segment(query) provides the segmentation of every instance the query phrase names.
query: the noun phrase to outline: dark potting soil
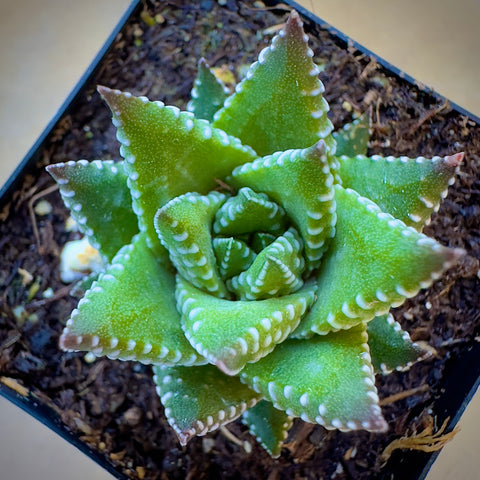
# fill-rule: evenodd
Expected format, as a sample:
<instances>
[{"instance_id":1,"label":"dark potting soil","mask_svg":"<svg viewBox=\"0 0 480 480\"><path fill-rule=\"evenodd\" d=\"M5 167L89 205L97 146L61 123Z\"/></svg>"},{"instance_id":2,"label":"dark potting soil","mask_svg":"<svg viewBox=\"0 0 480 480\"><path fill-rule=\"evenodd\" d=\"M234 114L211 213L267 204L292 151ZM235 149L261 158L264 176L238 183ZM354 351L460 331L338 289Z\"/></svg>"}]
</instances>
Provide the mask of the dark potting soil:
<instances>
[{"instance_id":1,"label":"dark potting soil","mask_svg":"<svg viewBox=\"0 0 480 480\"><path fill-rule=\"evenodd\" d=\"M63 244L79 235L65 230L68 215L57 192L42 193L54 184L43 168L47 164L80 159L120 159L109 110L94 89L97 83L124 90L185 108L199 58L205 56L208 63L239 76L244 66L252 62L286 17L286 10L262 8L261 2L227 0L222 8L212 0L189 2L179 1L145 2L143 13L130 21L117 38L93 82L87 86L81 102L59 124L43 149L37 172L28 176L1 213L0 238L0 375L2 382L13 382L26 388L22 393L51 407L67 427L129 478L150 479L348 479L395 478L378 456L393 439L423 428L432 418L441 424L445 418L436 417L436 401L444 395L444 371L450 359L474 345L479 335L480 298L478 273L480 254L480 127L466 117L451 110L450 106L384 71L374 60L352 48L347 48L325 31L315 27L309 31L316 61L325 65L321 76L331 108L330 117L337 128L352 118L352 112L370 111L372 123L371 153L428 157L466 151L466 158L453 188L425 232L443 244L466 249L469 256L434 285L394 311L395 316L416 341L424 341L436 349L436 355L406 371L378 377L377 382L381 399L413 388L417 392L382 408L391 428L386 434L342 433L296 421L280 459L271 459L238 422L227 426L238 439L252 443L251 454L219 431L193 440L183 449L166 421L153 385L149 366L100 358L89 364L83 354L60 352L57 342L64 325L77 300L68 295L69 288L59 280L59 253ZM54 207L47 215L31 214L31 205L41 197ZM55 293L52 298L43 298L48 288Z\"/></svg>"}]
</instances>

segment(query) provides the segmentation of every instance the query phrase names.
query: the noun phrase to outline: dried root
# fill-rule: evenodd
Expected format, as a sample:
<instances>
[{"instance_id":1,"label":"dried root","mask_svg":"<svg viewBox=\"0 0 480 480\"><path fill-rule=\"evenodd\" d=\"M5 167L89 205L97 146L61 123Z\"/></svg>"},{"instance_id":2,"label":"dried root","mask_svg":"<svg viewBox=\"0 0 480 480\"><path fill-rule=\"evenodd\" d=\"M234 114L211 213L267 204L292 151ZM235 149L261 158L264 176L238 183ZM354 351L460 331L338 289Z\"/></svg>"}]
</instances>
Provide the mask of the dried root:
<instances>
[{"instance_id":1,"label":"dried root","mask_svg":"<svg viewBox=\"0 0 480 480\"><path fill-rule=\"evenodd\" d=\"M421 432L417 433L415 432L409 436L408 433L403 437L393 440L384 450L381 455L380 459L383 463L387 462L393 452L398 449L408 449L426 452L432 452L437 451L444 447L456 434L460 430L457 426L453 431L443 434L446 428L450 417L445 420L439 430L434 434L434 421L433 417L429 416L426 419L426 426Z\"/></svg>"}]
</instances>

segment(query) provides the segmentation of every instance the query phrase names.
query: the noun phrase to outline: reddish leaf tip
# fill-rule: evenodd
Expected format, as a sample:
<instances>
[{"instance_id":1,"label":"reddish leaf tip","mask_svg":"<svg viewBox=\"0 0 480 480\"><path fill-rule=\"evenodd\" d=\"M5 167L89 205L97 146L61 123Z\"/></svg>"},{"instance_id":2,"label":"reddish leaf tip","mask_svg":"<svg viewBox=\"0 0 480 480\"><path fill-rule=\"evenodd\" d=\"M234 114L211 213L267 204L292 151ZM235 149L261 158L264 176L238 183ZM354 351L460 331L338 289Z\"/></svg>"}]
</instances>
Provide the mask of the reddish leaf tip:
<instances>
[{"instance_id":1,"label":"reddish leaf tip","mask_svg":"<svg viewBox=\"0 0 480 480\"><path fill-rule=\"evenodd\" d=\"M371 432L382 433L388 431L388 424L385 420L381 414L378 414L374 412L372 416L369 420L369 424L370 424L367 430Z\"/></svg>"},{"instance_id":2,"label":"reddish leaf tip","mask_svg":"<svg viewBox=\"0 0 480 480\"><path fill-rule=\"evenodd\" d=\"M316 158L320 158L325 155L327 151L327 147L325 141L320 139L317 143L308 148L308 153L316 157Z\"/></svg>"},{"instance_id":3,"label":"reddish leaf tip","mask_svg":"<svg viewBox=\"0 0 480 480\"><path fill-rule=\"evenodd\" d=\"M57 180L64 177L63 173L65 169L65 164L63 163L59 163L57 164L53 164L46 167L47 172L56 180Z\"/></svg>"},{"instance_id":4,"label":"reddish leaf tip","mask_svg":"<svg viewBox=\"0 0 480 480\"><path fill-rule=\"evenodd\" d=\"M63 332L59 339L59 346L61 350L68 351L90 351L99 345L99 338L95 336L90 334L80 335L71 333L68 327L63 330Z\"/></svg>"},{"instance_id":5,"label":"reddish leaf tip","mask_svg":"<svg viewBox=\"0 0 480 480\"><path fill-rule=\"evenodd\" d=\"M461 258L465 257L466 253L466 251L462 248L449 248L451 249L447 249L447 255L446 253L447 261L447 268L451 268L450 267L455 265Z\"/></svg>"},{"instance_id":6,"label":"reddish leaf tip","mask_svg":"<svg viewBox=\"0 0 480 480\"><path fill-rule=\"evenodd\" d=\"M102 97L111 107L113 103L114 103L116 98L123 93L119 90L100 85L96 86L98 92Z\"/></svg>"},{"instance_id":7,"label":"reddish leaf tip","mask_svg":"<svg viewBox=\"0 0 480 480\"><path fill-rule=\"evenodd\" d=\"M113 114L120 115L120 110L121 98L128 96L132 96L127 92L123 92L117 89L113 89L101 85L97 85L97 90L101 96L105 101L110 108Z\"/></svg>"},{"instance_id":8,"label":"reddish leaf tip","mask_svg":"<svg viewBox=\"0 0 480 480\"><path fill-rule=\"evenodd\" d=\"M59 341L59 346L61 350L67 351L78 350L79 346L78 340L82 338L77 335L75 335L68 333L70 332L65 332L60 336Z\"/></svg>"},{"instance_id":9,"label":"reddish leaf tip","mask_svg":"<svg viewBox=\"0 0 480 480\"><path fill-rule=\"evenodd\" d=\"M104 96L109 94L112 90L108 87L101 85L97 85L97 90L100 95Z\"/></svg>"},{"instance_id":10,"label":"reddish leaf tip","mask_svg":"<svg viewBox=\"0 0 480 480\"><path fill-rule=\"evenodd\" d=\"M463 161L465 156L465 152L459 152L452 155L448 156L445 157L444 162L447 166L454 168L458 167Z\"/></svg>"},{"instance_id":11,"label":"reddish leaf tip","mask_svg":"<svg viewBox=\"0 0 480 480\"><path fill-rule=\"evenodd\" d=\"M294 10L292 10L287 20L285 27L285 31L288 35L301 33L299 34L303 35L303 23L298 13Z\"/></svg>"},{"instance_id":12,"label":"reddish leaf tip","mask_svg":"<svg viewBox=\"0 0 480 480\"><path fill-rule=\"evenodd\" d=\"M193 436L190 430L186 430L188 431L181 432L177 432L177 436L182 447L185 447L189 441Z\"/></svg>"},{"instance_id":13,"label":"reddish leaf tip","mask_svg":"<svg viewBox=\"0 0 480 480\"><path fill-rule=\"evenodd\" d=\"M296 10L291 10L287 20L287 24L294 22L297 22L297 24L302 23L302 22L298 13Z\"/></svg>"}]
</instances>

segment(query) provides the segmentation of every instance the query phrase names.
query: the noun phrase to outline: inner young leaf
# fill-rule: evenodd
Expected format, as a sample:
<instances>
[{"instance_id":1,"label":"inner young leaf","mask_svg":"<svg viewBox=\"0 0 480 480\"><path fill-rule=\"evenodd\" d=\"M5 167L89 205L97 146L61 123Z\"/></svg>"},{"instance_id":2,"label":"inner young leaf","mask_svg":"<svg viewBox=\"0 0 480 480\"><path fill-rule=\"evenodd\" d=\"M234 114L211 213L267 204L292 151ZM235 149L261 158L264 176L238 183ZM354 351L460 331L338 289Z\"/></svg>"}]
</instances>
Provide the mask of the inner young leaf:
<instances>
[{"instance_id":1,"label":"inner young leaf","mask_svg":"<svg viewBox=\"0 0 480 480\"><path fill-rule=\"evenodd\" d=\"M230 301L211 296L198 289L180 277L177 277L176 297L178 309L181 313L181 324L187 338L195 349L224 372L230 375L236 374L249 362L254 362L268 354L296 328L302 317L314 301L315 285L306 285L296 293L279 297L256 301Z\"/></svg>"},{"instance_id":2,"label":"inner young leaf","mask_svg":"<svg viewBox=\"0 0 480 480\"><path fill-rule=\"evenodd\" d=\"M216 234L223 235L240 235L258 231L275 233L276 234L284 230L286 223L285 211L275 203L270 200L264 193L256 193L251 188L245 187L239 190L236 196L229 198L216 213L213 229Z\"/></svg>"},{"instance_id":3,"label":"inner young leaf","mask_svg":"<svg viewBox=\"0 0 480 480\"><path fill-rule=\"evenodd\" d=\"M300 150L289 150L264 157L237 168L233 172L229 180L235 187L248 186L256 191L263 192L284 208L297 228L304 242L307 267L311 269L315 268L320 264L320 260L327 247L326 242L334 236L336 217L333 185L334 179L331 173L324 141L320 141L312 147Z\"/></svg>"},{"instance_id":4,"label":"inner young leaf","mask_svg":"<svg viewBox=\"0 0 480 480\"><path fill-rule=\"evenodd\" d=\"M305 264L302 254L303 243L295 229L290 228L285 234L277 238L257 255L251 266L236 277L232 278L227 284L228 289L242 299L255 300L290 294L298 290L303 284L302 275Z\"/></svg>"},{"instance_id":5,"label":"inner young leaf","mask_svg":"<svg viewBox=\"0 0 480 480\"><path fill-rule=\"evenodd\" d=\"M230 237L226 238L222 237L214 238L212 243L217 262L217 266L221 277L225 280L239 274L250 266L253 262L256 256L255 252L245 243L237 239Z\"/></svg>"},{"instance_id":6,"label":"inner young leaf","mask_svg":"<svg viewBox=\"0 0 480 480\"><path fill-rule=\"evenodd\" d=\"M225 285L218 272L216 260L212 245L211 226L215 213L220 206L225 202L226 196L218 192L211 192L207 195L200 195L196 193L189 193L175 198L159 209L154 219L154 225L162 245L168 250L171 260L181 275L199 288L221 297L227 297L227 291Z\"/></svg>"}]
</instances>

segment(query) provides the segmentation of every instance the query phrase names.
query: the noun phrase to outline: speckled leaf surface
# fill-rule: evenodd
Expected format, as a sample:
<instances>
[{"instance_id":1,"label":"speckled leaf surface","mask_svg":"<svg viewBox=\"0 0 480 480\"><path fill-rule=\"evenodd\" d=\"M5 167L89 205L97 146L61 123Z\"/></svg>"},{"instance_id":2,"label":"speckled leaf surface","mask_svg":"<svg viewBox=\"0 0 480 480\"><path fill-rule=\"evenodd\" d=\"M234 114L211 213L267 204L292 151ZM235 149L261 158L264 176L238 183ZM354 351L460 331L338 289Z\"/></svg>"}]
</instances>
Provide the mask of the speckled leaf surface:
<instances>
[{"instance_id":1,"label":"speckled leaf surface","mask_svg":"<svg viewBox=\"0 0 480 480\"><path fill-rule=\"evenodd\" d=\"M248 362L254 362L268 354L294 330L309 306L313 303L315 289L314 285L307 285L297 293L253 302L249 301L233 301L217 298L202 292L180 277L178 277L176 291L177 304L182 318L181 324L187 338L195 349L210 362L229 375L237 374Z\"/></svg>"},{"instance_id":2,"label":"speckled leaf surface","mask_svg":"<svg viewBox=\"0 0 480 480\"><path fill-rule=\"evenodd\" d=\"M305 254L310 268L317 267L326 247L324 242L334 236L336 218L333 185L334 180L330 170L324 142L320 141L315 145L307 149L289 150L269 155L237 168L233 172L229 180L234 186L250 186L253 190L265 193L282 206L295 224L305 243Z\"/></svg>"},{"instance_id":3,"label":"speckled leaf surface","mask_svg":"<svg viewBox=\"0 0 480 480\"><path fill-rule=\"evenodd\" d=\"M167 420L177 434L182 445L186 445L189 440L196 435L203 435L233 421L249 408L255 405L261 396L241 383L238 377L229 377L222 373L216 368L209 365L193 367L154 367L154 381L157 386L157 392L165 409Z\"/></svg>"},{"instance_id":4,"label":"speckled leaf surface","mask_svg":"<svg viewBox=\"0 0 480 480\"><path fill-rule=\"evenodd\" d=\"M214 115L222 106L229 93L221 81L215 75L206 63L204 59L200 59L198 66L198 71L191 94L191 100L187 106L187 110L193 113L197 119L204 119L208 121L212 121Z\"/></svg>"},{"instance_id":5,"label":"speckled leaf surface","mask_svg":"<svg viewBox=\"0 0 480 480\"><path fill-rule=\"evenodd\" d=\"M370 127L368 114L364 114L350 123L345 124L341 129L331 133L336 142L336 150L335 155L338 157L343 156L354 157L358 155L366 155L370 136Z\"/></svg>"},{"instance_id":6,"label":"speckled leaf surface","mask_svg":"<svg viewBox=\"0 0 480 480\"><path fill-rule=\"evenodd\" d=\"M258 253L260 252L269 245L274 242L276 237L273 235L268 233L262 232L256 232L252 237L252 247L254 251Z\"/></svg>"},{"instance_id":7,"label":"speckled leaf surface","mask_svg":"<svg viewBox=\"0 0 480 480\"><path fill-rule=\"evenodd\" d=\"M382 431L386 429L386 423L381 414L377 392L374 383L373 370L368 352L367 337L364 326L360 325L349 330L311 338L308 342L290 339L277 346L271 354L255 363L246 365L239 377L242 381L273 403L275 407L285 411L289 415L299 417L308 422L321 424L327 428L335 428L346 430L364 429L374 431Z\"/></svg>"},{"instance_id":8,"label":"speckled leaf surface","mask_svg":"<svg viewBox=\"0 0 480 480\"><path fill-rule=\"evenodd\" d=\"M431 214L438 209L441 200L446 197L448 188L454 181L454 176L463 158L463 154L456 154L451 156L441 157L434 157L433 159L400 157L382 157L377 155L370 157L360 155L353 157L341 157L339 173L344 187L354 189L360 194L377 203L382 210L401 220L408 225L420 230L425 223L429 221Z\"/></svg>"},{"instance_id":9,"label":"speckled leaf surface","mask_svg":"<svg viewBox=\"0 0 480 480\"><path fill-rule=\"evenodd\" d=\"M166 106L161 102L151 102L145 97L135 97L130 94L102 87L98 87L100 92L111 108L113 115L113 122L117 128L117 137L121 145L120 151L125 161L125 167L129 176L128 185L132 192L134 210L140 220L140 229L146 232L152 245L160 245L153 224L153 218L158 209L175 197L192 191L205 194L217 186L216 178L223 179L237 166L253 160L255 155L251 148L243 146L238 139L229 136L221 130L214 128L206 121L195 119L190 112L182 112L176 107Z\"/></svg>"},{"instance_id":10,"label":"speckled leaf surface","mask_svg":"<svg viewBox=\"0 0 480 480\"><path fill-rule=\"evenodd\" d=\"M304 285L302 275L305 264L302 254L303 242L296 229L291 228L286 232L277 238L260 252L250 266L239 275L232 278L226 286L242 300L257 300L287 295L295 292Z\"/></svg>"},{"instance_id":11,"label":"speckled leaf surface","mask_svg":"<svg viewBox=\"0 0 480 480\"><path fill-rule=\"evenodd\" d=\"M387 314L374 318L367 326L367 330L372 361L376 372L388 373L394 370L407 370L413 363L431 356L430 350L426 350L416 343L411 340L409 334L401 328L400 324L396 322L391 314Z\"/></svg>"},{"instance_id":12,"label":"speckled leaf surface","mask_svg":"<svg viewBox=\"0 0 480 480\"><path fill-rule=\"evenodd\" d=\"M207 363L204 359L194 351L186 339L180 327L180 317L175 307L174 294L174 274L159 262L147 246L143 234L136 237L133 243L122 248L105 271L92 285L73 312L60 339L60 346L67 350L91 351L96 355L106 355L110 358L117 358L125 360L136 360L146 363L159 363L188 365Z\"/></svg>"},{"instance_id":13,"label":"speckled leaf surface","mask_svg":"<svg viewBox=\"0 0 480 480\"><path fill-rule=\"evenodd\" d=\"M237 85L235 93L225 101L225 107L215 114L214 125L241 139L244 144L249 145L260 155L264 156L282 150L307 147L315 143L320 139L325 139L329 147L333 147L334 141L330 134L333 127L327 116L329 107L322 95L324 88L318 77L319 69L312 61L313 53L307 44L308 38L302 28L302 23L297 13L293 12L289 18L285 27L272 41L271 46L262 50L257 61L250 68L244 80Z\"/></svg>"},{"instance_id":14,"label":"speckled leaf surface","mask_svg":"<svg viewBox=\"0 0 480 480\"><path fill-rule=\"evenodd\" d=\"M103 161L96 160L91 162L81 160L77 162L72 161L48 166L47 170L58 183L63 200L77 223L81 232L87 236L91 245L98 249L110 261L123 245L130 243L132 238L138 231L137 219L132 210L132 199L126 183L127 176L123 168L123 162Z\"/></svg>"},{"instance_id":15,"label":"speckled leaf surface","mask_svg":"<svg viewBox=\"0 0 480 480\"><path fill-rule=\"evenodd\" d=\"M245 412L242 416L242 422L249 427L249 431L257 440L270 454L274 458L279 457L283 443L287 436L288 431L293 423L293 419L284 412L273 407L272 403L262 400L256 405Z\"/></svg>"},{"instance_id":16,"label":"speckled leaf surface","mask_svg":"<svg viewBox=\"0 0 480 480\"><path fill-rule=\"evenodd\" d=\"M241 235L259 231L264 232L278 233L284 231L287 219L284 210L275 203L270 200L264 193L256 193L250 188L244 187L239 189L236 195L228 199L222 207L218 209L213 226L213 230L215 234L224 235Z\"/></svg>"},{"instance_id":17,"label":"speckled leaf surface","mask_svg":"<svg viewBox=\"0 0 480 480\"><path fill-rule=\"evenodd\" d=\"M246 243L232 237L219 237L213 239L212 243L217 262L218 269L222 279L226 280L239 274L250 266L253 262L256 256L255 252L249 247Z\"/></svg>"},{"instance_id":18,"label":"speckled leaf surface","mask_svg":"<svg viewBox=\"0 0 480 480\"><path fill-rule=\"evenodd\" d=\"M218 192L211 192L207 195L200 195L196 193L185 194L175 198L159 209L154 219L154 225L162 245L167 248L172 262L181 275L200 289L225 298L227 294L225 285L219 274L212 244L211 225L216 212L226 200L225 195Z\"/></svg>"},{"instance_id":19,"label":"speckled leaf surface","mask_svg":"<svg viewBox=\"0 0 480 480\"><path fill-rule=\"evenodd\" d=\"M368 321L378 315L385 314L391 307L400 305L405 299L413 296L422 288L426 288L448 268L455 263L461 252L444 247L435 241L380 210L378 206L366 198L360 196L354 191L335 185L335 192L338 220L336 226L336 235L332 242L329 253L324 260L317 278L319 295L318 300L295 333L296 337L309 336L312 332L323 334L340 329L348 328L361 322Z\"/></svg>"}]
</instances>

